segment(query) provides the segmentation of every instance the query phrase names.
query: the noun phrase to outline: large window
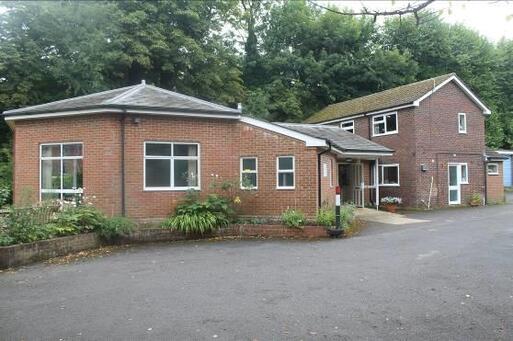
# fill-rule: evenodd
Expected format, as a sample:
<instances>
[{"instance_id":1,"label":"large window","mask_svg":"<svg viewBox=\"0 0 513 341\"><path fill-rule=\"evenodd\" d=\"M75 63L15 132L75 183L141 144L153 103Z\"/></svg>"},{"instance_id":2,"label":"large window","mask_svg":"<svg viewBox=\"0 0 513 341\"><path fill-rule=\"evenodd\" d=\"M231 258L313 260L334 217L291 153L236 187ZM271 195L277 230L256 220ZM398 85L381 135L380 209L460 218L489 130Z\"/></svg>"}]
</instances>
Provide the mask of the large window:
<instances>
[{"instance_id":1,"label":"large window","mask_svg":"<svg viewBox=\"0 0 513 341\"><path fill-rule=\"evenodd\" d=\"M467 127L466 114L464 113L459 113L458 116L458 127L459 133L467 133Z\"/></svg>"},{"instance_id":2,"label":"large window","mask_svg":"<svg viewBox=\"0 0 513 341\"><path fill-rule=\"evenodd\" d=\"M145 190L175 190L200 189L199 158L199 145L195 143L181 143L159 142L145 142L144 167L145 172L144 177L144 186Z\"/></svg>"},{"instance_id":3,"label":"large window","mask_svg":"<svg viewBox=\"0 0 513 341\"><path fill-rule=\"evenodd\" d=\"M277 158L277 189L295 189L295 161L293 156L281 156Z\"/></svg>"},{"instance_id":4,"label":"large window","mask_svg":"<svg viewBox=\"0 0 513 341\"><path fill-rule=\"evenodd\" d=\"M354 120L350 120L352 121L348 121L342 122L341 121L340 126L342 129L351 133L354 133Z\"/></svg>"},{"instance_id":5,"label":"large window","mask_svg":"<svg viewBox=\"0 0 513 341\"><path fill-rule=\"evenodd\" d=\"M399 186L399 164L385 164L379 166L379 182L381 186Z\"/></svg>"},{"instance_id":6,"label":"large window","mask_svg":"<svg viewBox=\"0 0 513 341\"><path fill-rule=\"evenodd\" d=\"M40 147L40 200L51 200L55 199L64 200L73 200L75 195L83 192L83 170L82 166L83 156L83 147L82 143L54 143L50 144L42 144Z\"/></svg>"},{"instance_id":7,"label":"large window","mask_svg":"<svg viewBox=\"0 0 513 341\"><path fill-rule=\"evenodd\" d=\"M242 157L240 161L240 175L241 189L258 189L258 161L256 157Z\"/></svg>"},{"instance_id":8,"label":"large window","mask_svg":"<svg viewBox=\"0 0 513 341\"><path fill-rule=\"evenodd\" d=\"M373 136L387 135L397 133L398 131L397 113L396 112L387 114L377 115L372 117L373 131Z\"/></svg>"}]
</instances>

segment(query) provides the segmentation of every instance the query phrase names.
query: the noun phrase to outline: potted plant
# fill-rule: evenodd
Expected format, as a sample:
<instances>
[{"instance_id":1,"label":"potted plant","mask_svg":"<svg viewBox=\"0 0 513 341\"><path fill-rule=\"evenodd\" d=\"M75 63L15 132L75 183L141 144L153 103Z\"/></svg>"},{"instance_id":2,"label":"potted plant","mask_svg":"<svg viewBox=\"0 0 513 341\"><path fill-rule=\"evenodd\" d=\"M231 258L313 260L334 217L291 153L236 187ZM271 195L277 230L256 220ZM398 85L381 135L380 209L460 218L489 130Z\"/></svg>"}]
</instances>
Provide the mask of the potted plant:
<instances>
[{"instance_id":1,"label":"potted plant","mask_svg":"<svg viewBox=\"0 0 513 341\"><path fill-rule=\"evenodd\" d=\"M389 196L381 198L381 203L384 207L386 211L393 213L396 213L397 209L398 208L396 207L402 203L402 199L400 197L396 197Z\"/></svg>"},{"instance_id":2,"label":"potted plant","mask_svg":"<svg viewBox=\"0 0 513 341\"><path fill-rule=\"evenodd\" d=\"M482 202L482 199L481 194L477 193L473 193L470 198L469 201L469 205L473 207L480 206Z\"/></svg>"}]
</instances>

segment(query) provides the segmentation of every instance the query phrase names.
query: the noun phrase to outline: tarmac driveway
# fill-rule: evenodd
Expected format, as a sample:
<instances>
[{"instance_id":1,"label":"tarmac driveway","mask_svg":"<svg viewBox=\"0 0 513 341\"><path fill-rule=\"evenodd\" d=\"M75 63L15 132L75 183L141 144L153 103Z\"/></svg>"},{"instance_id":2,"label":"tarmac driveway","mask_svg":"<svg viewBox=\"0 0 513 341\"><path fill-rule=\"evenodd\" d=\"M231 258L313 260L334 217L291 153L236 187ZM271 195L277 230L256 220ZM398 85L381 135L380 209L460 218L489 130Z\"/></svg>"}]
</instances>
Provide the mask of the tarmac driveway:
<instances>
[{"instance_id":1,"label":"tarmac driveway","mask_svg":"<svg viewBox=\"0 0 513 341\"><path fill-rule=\"evenodd\" d=\"M360 236L348 240L298 241L250 241L196 242L148 245L120 249L109 256L86 259L66 265L39 264L0 274L0 339L96 340L159 339L190 340L292 340L373 339L400 340L411 339L452 340L513 339L513 205L504 205L486 208L445 210L436 212L410 214L412 218L430 221L402 226L373 224Z\"/></svg>"}]
</instances>

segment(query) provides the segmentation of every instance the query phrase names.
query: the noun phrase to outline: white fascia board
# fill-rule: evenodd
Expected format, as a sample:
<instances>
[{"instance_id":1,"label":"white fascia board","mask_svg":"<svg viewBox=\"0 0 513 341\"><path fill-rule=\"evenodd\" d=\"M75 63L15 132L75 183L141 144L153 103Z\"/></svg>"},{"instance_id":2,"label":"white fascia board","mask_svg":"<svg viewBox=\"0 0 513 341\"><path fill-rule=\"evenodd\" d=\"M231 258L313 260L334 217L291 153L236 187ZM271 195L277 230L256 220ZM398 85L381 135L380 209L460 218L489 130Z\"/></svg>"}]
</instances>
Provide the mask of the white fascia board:
<instances>
[{"instance_id":1,"label":"white fascia board","mask_svg":"<svg viewBox=\"0 0 513 341\"><path fill-rule=\"evenodd\" d=\"M249 117L245 116L241 116L240 119L241 122L261 128L267 130L306 142L305 143L307 147L326 147L327 145L326 141L323 139L312 137L308 135L300 133L290 129L286 128L267 122Z\"/></svg>"},{"instance_id":2,"label":"white fascia board","mask_svg":"<svg viewBox=\"0 0 513 341\"><path fill-rule=\"evenodd\" d=\"M513 155L513 150L510 151L506 150L497 150L494 152L496 152L503 155Z\"/></svg>"},{"instance_id":3,"label":"white fascia board","mask_svg":"<svg viewBox=\"0 0 513 341\"><path fill-rule=\"evenodd\" d=\"M394 107L389 108L376 111L370 112L364 114L360 114L348 116L341 118L329 121L322 122L316 123L319 124L325 125L331 123L341 122L354 119L355 118L370 116L383 113L391 112L410 107L414 107L418 106L418 104L412 103L413 104L408 104L400 106Z\"/></svg>"},{"instance_id":4,"label":"white fascia board","mask_svg":"<svg viewBox=\"0 0 513 341\"><path fill-rule=\"evenodd\" d=\"M172 112L152 110L129 109L125 110L117 108L112 108L106 107L106 108L66 111L54 113L21 115L15 116L6 116L5 121L11 121L31 119L36 119L60 117L72 116L89 114L112 113L146 114L155 115L177 116L209 118L236 119L240 119L239 115L208 114L200 113L192 113Z\"/></svg>"},{"instance_id":5,"label":"white fascia board","mask_svg":"<svg viewBox=\"0 0 513 341\"><path fill-rule=\"evenodd\" d=\"M415 106L419 106L420 102L428 97L450 82L455 81L458 86L483 110L483 114L487 115L491 115L491 110L483 104L471 90L467 87L463 83L456 75L450 77L446 80L435 87L430 91L415 101L414 102Z\"/></svg>"},{"instance_id":6,"label":"white fascia board","mask_svg":"<svg viewBox=\"0 0 513 341\"><path fill-rule=\"evenodd\" d=\"M355 157L368 158L373 160L377 157L386 156L393 156L393 152L360 152L342 151L338 148L332 147L332 151L342 156Z\"/></svg>"}]
</instances>

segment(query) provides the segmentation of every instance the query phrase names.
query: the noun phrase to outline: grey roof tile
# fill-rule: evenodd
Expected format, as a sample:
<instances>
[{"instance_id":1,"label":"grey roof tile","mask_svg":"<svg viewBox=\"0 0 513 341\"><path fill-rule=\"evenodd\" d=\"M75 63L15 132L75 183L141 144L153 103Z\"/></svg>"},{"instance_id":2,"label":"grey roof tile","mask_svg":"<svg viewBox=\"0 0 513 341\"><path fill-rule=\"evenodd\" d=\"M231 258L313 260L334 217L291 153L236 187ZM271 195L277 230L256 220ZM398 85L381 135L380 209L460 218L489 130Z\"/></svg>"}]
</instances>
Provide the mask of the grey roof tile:
<instances>
[{"instance_id":1,"label":"grey roof tile","mask_svg":"<svg viewBox=\"0 0 513 341\"><path fill-rule=\"evenodd\" d=\"M393 152L393 150L376 143L358 135L346 131L336 126L323 125L317 124L278 123L273 123L285 128L299 132L310 136L327 140L331 142L334 147L343 151L366 152L389 153Z\"/></svg>"},{"instance_id":2,"label":"grey roof tile","mask_svg":"<svg viewBox=\"0 0 513 341\"><path fill-rule=\"evenodd\" d=\"M196 112L232 114L236 115L240 114L239 110L220 105L153 86L142 83L142 84L111 90L49 103L17 109L5 111L3 114L7 116L16 115L26 115L42 113L51 113L72 110L77 110L93 108L140 108L162 110L169 110L181 112Z\"/></svg>"}]
</instances>

